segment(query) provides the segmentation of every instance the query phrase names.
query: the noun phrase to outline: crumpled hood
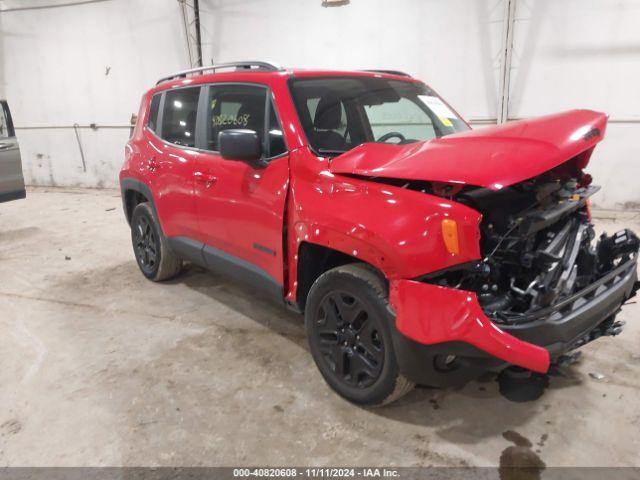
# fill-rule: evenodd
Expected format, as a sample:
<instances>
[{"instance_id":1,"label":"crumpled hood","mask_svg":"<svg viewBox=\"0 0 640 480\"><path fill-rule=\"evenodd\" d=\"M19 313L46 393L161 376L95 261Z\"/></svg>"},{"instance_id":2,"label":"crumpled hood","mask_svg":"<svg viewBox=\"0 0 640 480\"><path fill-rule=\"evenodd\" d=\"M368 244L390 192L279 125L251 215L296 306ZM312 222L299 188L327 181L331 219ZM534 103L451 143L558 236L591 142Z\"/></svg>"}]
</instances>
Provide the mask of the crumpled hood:
<instances>
[{"instance_id":1,"label":"crumpled hood","mask_svg":"<svg viewBox=\"0 0 640 480\"><path fill-rule=\"evenodd\" d=\"M365 176L466 184L497 190L539 175L582 153L585 166L593 148L604 136L607 120L606 114L588 110L574 110L456 134L432 140L404 145L369 143L361 145L331 160L329 169L332 173Z\"/></svg>"}]
</instances>

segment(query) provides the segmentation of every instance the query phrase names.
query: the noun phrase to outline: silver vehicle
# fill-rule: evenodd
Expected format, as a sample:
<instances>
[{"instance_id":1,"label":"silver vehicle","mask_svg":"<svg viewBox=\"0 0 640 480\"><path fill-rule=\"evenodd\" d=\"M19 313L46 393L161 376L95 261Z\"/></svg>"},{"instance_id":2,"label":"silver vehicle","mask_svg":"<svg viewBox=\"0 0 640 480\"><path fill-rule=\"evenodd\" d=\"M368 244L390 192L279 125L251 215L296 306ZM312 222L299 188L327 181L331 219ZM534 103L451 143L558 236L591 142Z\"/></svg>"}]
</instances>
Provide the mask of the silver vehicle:
<instances>
[{"instance_id":1,"label":"silver vehicle","mask_svg":"<svg viewBox=\"0 0 640 480\"><path fill-rule=\"evenodd\" d=\"M20 151L8 105L5 100L0 100L0 202L8 201L23 198L26 196L24 181L22 170Z\"/></svg>"}]
</instances>

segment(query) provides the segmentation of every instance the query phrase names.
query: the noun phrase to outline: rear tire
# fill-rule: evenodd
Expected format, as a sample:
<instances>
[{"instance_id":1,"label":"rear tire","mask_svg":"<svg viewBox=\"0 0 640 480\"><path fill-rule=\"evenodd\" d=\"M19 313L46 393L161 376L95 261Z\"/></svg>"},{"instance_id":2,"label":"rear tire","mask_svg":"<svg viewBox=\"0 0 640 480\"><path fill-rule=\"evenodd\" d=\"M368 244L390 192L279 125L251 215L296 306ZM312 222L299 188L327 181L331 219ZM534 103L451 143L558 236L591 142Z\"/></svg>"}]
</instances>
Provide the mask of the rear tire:
<instances>
[{"instance_id":1,"label":"rear tire","mask_svg":"<svg viewBox=\"0 0 640 480\"><path fill-rule=\"evenodd\" d=\"M305 310L305 323L310 349L315 362L326 382L339 394L350 401L362 405L379 406L395 401L410 391L415 386L400 373L393 347L390 324L396 320L389 306L387 287L382 277L370 267L364 264L357 263L337 267L322 274L314 283L309 292Z\"/></svg>"},{"instance_id":2,"label":"rear tire","mask_svg":"<svg viewBox=\"0 0 640 480\"><path fill-rule=\"evenodd\" d=\"M137 263L143 275L154 282L171 279L181 272L183 260L171 250L166 239L162 233L153 211L147 201L137 205L133 212L131 220L131 231L133 248Z\"/></svg>"}]
</instances>

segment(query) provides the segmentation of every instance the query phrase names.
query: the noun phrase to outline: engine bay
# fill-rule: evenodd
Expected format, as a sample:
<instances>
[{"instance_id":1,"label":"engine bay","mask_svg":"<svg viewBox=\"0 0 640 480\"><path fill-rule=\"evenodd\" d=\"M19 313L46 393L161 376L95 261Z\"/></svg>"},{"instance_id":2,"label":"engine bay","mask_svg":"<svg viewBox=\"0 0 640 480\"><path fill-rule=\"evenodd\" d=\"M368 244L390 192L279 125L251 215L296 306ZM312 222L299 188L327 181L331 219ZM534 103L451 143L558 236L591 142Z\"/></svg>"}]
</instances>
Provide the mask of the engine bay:
<instances>
[{"instance_id":1,"label":"engine bay","mask_svg":"<svg viewBox=\"0 0 640 480\"><path fill-rule=\"evenodd\" d=\"M463 188L456 192L450 192L449 198L475 209L484 215L480 225L482 260L423 277L424 281L475 292L485 313L497 323L512 323L525 320L532 313L549 307L579 292L637 255L640 242L632 231L625 229L611 235L604 233L596 240L596 234L590 218L589 198L600 189L590 184L591 178L587 175L570 174L571 170L563 166L532 179L496 191L483 188Z\"/></svg>"}]
</instances>

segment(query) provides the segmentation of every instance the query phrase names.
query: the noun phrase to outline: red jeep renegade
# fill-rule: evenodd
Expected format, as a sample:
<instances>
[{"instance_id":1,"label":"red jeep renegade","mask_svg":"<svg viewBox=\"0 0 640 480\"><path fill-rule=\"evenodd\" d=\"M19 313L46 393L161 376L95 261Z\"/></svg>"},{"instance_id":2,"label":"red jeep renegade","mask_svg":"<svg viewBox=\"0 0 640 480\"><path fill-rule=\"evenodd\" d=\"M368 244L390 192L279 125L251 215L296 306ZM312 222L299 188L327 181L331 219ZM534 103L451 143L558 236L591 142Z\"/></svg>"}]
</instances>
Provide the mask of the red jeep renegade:
<instances>
[{"instance_id":1,"label":"red jeep renegade","mask_svg":"<svg viewBox=\"0 0 640 480\"><path fill-rule=\"evenodd\" d=\"M595 241L588 200L598 189L583 170L606 129L607 115L593 111L576 110L474 131L437 93L420 81L396 71L349 72L285 70L266 62L244 62L193 69L164 78L144 96L119 178L137 264L146 277L157 282L179 274L184 259L252 284L304 315L311 353L323 377L339 394L358 404L381 404L395 400L417 384L444 386L468 381L485 371L519 367L525 372L547 372L551 364L567 358L566 353L603 335L618 335L624 323L614 320L623 303L635 293L638 238L628 229Z\"/></svg>"}]
</instances>

